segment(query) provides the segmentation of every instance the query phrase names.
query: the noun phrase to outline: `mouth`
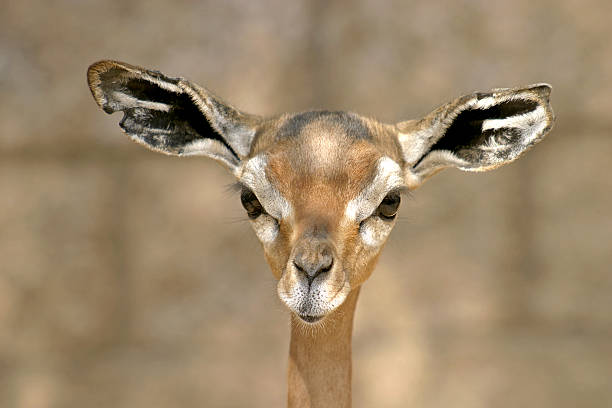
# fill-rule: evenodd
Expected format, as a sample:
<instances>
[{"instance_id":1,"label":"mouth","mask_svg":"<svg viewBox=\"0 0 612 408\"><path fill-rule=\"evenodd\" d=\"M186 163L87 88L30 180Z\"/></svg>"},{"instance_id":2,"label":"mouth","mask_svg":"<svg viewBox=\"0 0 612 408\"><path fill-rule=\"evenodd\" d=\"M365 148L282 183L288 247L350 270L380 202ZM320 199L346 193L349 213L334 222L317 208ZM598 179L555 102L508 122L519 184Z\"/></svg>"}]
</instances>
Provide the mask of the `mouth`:
<instances>
[{"instance_id":1,"label":"mouth","mask_svg":"<svg viewBox=\"0 0 612 408\"><path fill-rule=\"evenodd\" d=\"M336 283L329 280L325 280L321 282L314 281L313 285L309 285L304 279L298 279L292 276L288 278L288 274L284 273L279 281L277 288L277 292L280 299L295 318L299 318L299 321L307 326L316 326L341 305L350 291L350 286L346 279L341 282Z\"/></svg>"},{"instance_id":2,"label":"mouth","mask_svg":"<svg viewBox=\"0 0 612 408\"><path fill-rule=\"evenodd\" d=\"M315 323L319 321L324 317L322 316L315 316L305 315L299 314L301 315L298 315L302 320L308 323Z\"/></svg>"}]
</instances>

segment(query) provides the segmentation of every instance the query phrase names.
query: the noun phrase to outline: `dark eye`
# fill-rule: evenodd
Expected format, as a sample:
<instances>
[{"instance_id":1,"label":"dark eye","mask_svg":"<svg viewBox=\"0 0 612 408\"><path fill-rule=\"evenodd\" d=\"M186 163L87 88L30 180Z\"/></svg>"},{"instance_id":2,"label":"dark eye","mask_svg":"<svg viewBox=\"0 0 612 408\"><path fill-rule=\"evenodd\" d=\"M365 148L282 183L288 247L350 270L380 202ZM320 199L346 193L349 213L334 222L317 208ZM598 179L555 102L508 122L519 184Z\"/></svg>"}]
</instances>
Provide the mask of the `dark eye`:
<instances>
[{"instance_id":1,"label":"dark eye","mask_svg":"<svg viewBox=\"0 0 612 408\"><path fill-rule=\"evenodd\" d=\"M383 200L376 210L375 214L386 220L393 220L396 216L401 199L399 194L394 192L390 192Z\"/></svg>"},{"instance_id":2,"label":"dark eye","mask_svg":"<svg viewBox=\"0 0 612 408\"><path fill-rule=\"evenodd\" d=\"M265 212L262 206L257 198L253 192L249 189L243 188L241 195L241 202L243 206L247 212L248 217L251 219L255 219L263 213Z\"/></svg>"}]
</instances>

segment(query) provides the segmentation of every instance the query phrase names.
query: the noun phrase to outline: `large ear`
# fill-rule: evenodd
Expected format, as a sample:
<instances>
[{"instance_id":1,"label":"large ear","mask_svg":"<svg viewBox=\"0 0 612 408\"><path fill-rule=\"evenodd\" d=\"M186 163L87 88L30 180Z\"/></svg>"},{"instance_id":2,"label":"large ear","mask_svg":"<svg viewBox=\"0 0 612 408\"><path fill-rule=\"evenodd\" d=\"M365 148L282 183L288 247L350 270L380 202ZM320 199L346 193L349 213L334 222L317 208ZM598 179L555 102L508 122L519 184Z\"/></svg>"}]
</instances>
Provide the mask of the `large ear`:
<instances>
[{"instance_id":1,"label":"large ear","mask_svg":"<svg viewBox=\"0 0 612 408\"><path fill-rule=\"evenodd\" d=\"M475 93L461 97L435 110L420 121L405 121L397 124L398 137L407 166L406 181L409 187L416 187L432 175L447 167L455 167L467 171L486 171L513 161L525 151L540 141L551 130L554 120L554 115L549 103L551 87L546 84L537 84L525 88L503 89L495 89L486 93Z\"/></svg>"},{"instance_id":2,"label":"large ear","mask_svg":"<svg viewBox=\"0 0 612 408\"><path fill-rule=\"evenodd\" d=\"M156 151L174 155L204 155L218 160L231 169L235 168L242 159L248 155L259 119L255 116L243 113L225 103L206 89L184 79L168 77L159 72L144 69L120 62L112 61L101 61L89 66L87 76L90 89L98 105L108 114L123 110L124 116L120 123L121 128L134 140Z\"/></svg>"}]
</instances>

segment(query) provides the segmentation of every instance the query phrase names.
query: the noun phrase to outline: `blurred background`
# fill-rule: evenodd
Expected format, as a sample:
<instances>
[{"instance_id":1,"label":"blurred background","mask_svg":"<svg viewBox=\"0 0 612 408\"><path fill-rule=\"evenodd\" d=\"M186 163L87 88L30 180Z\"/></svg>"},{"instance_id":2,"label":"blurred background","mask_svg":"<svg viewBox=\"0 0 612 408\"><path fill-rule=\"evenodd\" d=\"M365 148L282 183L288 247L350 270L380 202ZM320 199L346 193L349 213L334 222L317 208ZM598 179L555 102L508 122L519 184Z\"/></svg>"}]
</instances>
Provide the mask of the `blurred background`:
<instances>
[{"instance_id":1,"label":"blurred background","mask_svg":"<svg viewBox=\"0 0 612 408\"><path fill-rule=\"evenodd\" d=\"M284 407L289 330L287 313L276 296L275 283L237 197L226 188L233 180L220 165L202 158L180 159L154 154L127 140L117 125L122 115L107 116L95 106L84 77L89 63L109 57L195 80L244 110L263 115L317 108L352 110L390 123L422 116L451 98L477 90L545 82L553 84L552 102L558 121L548 138L514 164L483 175L447 170L432 179L402 204L401 217L372 277L365 285L357 310L354 340L354 407L612 407L612 119L612 3L604 0L486 1L217 1L63 1L3 0L0 12L0 407L19 408L89 407Z\"/></svg>"}]
</instances>

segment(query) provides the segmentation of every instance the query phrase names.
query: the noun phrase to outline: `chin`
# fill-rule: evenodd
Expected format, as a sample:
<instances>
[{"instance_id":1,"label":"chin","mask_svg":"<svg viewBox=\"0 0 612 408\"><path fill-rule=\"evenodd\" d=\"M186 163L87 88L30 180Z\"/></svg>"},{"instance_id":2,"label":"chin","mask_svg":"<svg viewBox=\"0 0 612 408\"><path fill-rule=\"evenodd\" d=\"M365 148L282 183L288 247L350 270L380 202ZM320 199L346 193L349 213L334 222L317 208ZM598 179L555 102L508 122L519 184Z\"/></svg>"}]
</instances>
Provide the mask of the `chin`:
<instances>
[{"instance_id":1,"label":"chin","mask_svg":"<svg viewBox=\"0 0 612 408\"><path fill-rule=\"evenodd\" d=\"M304 323L308 324L315 325L320 322L325 318L325 315L314 316L306 315L297 315L298 318Z\"/></svg>"},{"instance_id":2,"label":"chin","mask_svg":"<svg viewBox=\"0 0 612 408\"><path fill-rule=\"evenodd\" d=\"M338 290L326 284L313 285L314 287L307 293L308 288L304 288L297 285L293 287L291 291L284 291L279 284L278 293L280 299L295 317L296 321L307 326L315 326L327 320L343 303L346 299L350 291L350 287L346 281L342 287Z\"/></svg>"}]
</instances>

